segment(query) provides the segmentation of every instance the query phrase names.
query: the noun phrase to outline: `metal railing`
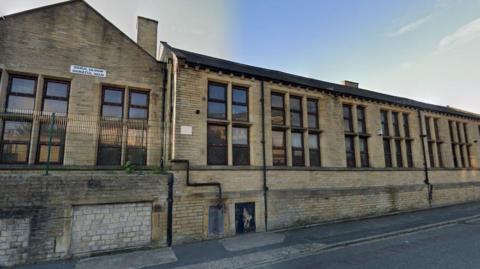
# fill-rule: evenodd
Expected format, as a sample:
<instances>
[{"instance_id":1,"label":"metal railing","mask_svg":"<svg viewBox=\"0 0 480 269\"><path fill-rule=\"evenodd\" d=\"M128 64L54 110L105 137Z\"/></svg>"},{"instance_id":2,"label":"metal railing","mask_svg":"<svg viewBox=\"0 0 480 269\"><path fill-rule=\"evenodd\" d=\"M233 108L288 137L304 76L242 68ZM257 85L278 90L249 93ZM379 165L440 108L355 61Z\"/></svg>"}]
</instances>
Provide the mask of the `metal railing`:
<instances>
[{"instance_id":1,"label":"metal railing","mask_svg":"<svg viewBox=\"0 0 480 269\"><path fill-rule=\"evenodd\" d=\"M146 166L149 147L159 145L160 135L159 124L145 119L131 119L72 114L6 109L0 111L0 164L3 168L29 166L43 166L47 175L52 166L60 167L73 166L111 167L134 166Z\"/></svg>"}]
</instances>

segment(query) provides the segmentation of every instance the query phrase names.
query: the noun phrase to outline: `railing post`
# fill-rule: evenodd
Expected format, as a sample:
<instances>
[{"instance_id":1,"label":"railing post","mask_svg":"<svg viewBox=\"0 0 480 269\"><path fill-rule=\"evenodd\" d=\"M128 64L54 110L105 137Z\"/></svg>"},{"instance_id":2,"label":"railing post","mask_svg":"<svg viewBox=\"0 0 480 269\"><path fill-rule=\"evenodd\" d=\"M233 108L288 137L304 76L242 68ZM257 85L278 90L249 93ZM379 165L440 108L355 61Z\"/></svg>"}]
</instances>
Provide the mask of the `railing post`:
<instances>
[{"instance_id":1,"label":"railing post","mask_svg":"<svg viewBox=\"0 0 480 269\"><path fill-rule=\"evenodd\" d=\"M55 113L52 113L51 122L50 124L48 136L49 136L48 141L47 159L45 169L45 175L48 175L49 173L50 160L51 152L52 140L54 124L55 124Z\"/></svg>"}]
</instances>

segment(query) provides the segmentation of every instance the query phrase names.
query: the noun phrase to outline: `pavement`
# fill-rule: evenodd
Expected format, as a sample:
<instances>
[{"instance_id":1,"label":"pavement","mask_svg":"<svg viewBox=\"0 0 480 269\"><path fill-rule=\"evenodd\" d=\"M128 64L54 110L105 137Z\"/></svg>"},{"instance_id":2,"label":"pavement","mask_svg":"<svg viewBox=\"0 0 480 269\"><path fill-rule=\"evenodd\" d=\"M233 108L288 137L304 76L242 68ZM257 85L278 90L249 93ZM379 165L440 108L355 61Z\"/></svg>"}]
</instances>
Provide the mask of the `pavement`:
<instances>
[{"instance_id":1,"label":"pavement","mask_svg":"<svg viewBox=\"0 0 480 269\"><path fill-rule=\"evenodd\" d=\"M23 268L81 269L106 268L134 269L141 268L155 269L172 268L207 268L211 269L222 268L375 268L473 268L480 267L480 202L420 211L400 213L386 216L318 225L300 229L250 234L225 239L206 241L160 249L139 251L84 259L54 262L18 267ZM473 261L477 261L476 266L471 266ZM464 260L456 257L465 257L470 259Z\"/></svg>"}]
</instances>

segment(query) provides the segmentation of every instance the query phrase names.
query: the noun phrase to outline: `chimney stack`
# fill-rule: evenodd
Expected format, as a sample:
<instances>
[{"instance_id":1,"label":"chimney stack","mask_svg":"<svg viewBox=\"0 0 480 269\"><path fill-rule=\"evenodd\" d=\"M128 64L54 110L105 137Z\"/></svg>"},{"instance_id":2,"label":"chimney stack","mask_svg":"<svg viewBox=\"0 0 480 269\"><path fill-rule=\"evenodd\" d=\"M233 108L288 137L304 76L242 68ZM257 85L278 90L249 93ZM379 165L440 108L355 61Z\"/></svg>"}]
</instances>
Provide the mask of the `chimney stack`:
<instances>
[{"instance_id":1,"label":"chimney stack","mask_svg":"<svg viewBox=\"0 0 480 269\"><path fill-rule=\"evenodd\" d=\"M158 22L154 20L139 16L137 18L137 44L144 49L151 55L155 58L157 57L157 34Z\"/></svg>"},{"instance_id":2,"label":"chimney stack","mask_svg":"<svg viewBox=\"0 0 480 269\"><path fill-rule=\"evenodd\" d=\"M359 88L359 84L360 83L351 81L345 80L341 82L343 83L342 84L345 86L355 88Z\"/></svg>"}]
</instances>

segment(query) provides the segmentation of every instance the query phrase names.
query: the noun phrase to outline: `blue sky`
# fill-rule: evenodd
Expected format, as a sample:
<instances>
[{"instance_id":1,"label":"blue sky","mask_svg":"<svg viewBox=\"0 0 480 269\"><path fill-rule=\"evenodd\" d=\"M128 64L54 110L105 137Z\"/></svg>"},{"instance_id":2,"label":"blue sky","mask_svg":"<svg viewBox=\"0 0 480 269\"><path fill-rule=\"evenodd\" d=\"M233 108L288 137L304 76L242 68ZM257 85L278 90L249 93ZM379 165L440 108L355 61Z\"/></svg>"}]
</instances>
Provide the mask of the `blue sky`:
<instances>
[{"instance_id":1,"label":"blue sky","mask_svg":"<svg viewBox=\"0 0 480 269\"><path fill-rule=\"evenodd\" d=\"M138 14L159 20L159 38L177 47L218 57L307 76L332 82L338 82L345 79L359 82L361 87L377 91L443 105L448 105L480 113L480 0L365 0L361 1L345 0L260 0L145 0L141 1L125 0L86 0L130 36L135 38L135 18ZM7 14L53 2L55 0L1 0L0 5L0 14Z\"/></svg>"}]
</instances>

